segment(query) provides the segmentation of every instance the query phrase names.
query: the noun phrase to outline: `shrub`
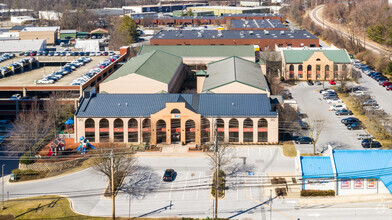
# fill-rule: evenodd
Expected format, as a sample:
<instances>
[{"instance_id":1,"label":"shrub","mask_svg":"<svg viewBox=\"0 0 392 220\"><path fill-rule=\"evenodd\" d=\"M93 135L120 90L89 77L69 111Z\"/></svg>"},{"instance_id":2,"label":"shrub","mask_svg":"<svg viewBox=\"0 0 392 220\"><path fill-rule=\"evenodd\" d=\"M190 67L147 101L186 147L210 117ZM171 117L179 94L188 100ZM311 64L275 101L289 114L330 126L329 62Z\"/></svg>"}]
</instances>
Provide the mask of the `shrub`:
<instances>
[{"instance_id":1,"label":"shrub","mask_svg":"<svg viewBox=\"0 0 392 220\"><path fill-rule=\"evenodd\" d=\"M39 175L39 172L34 170L28 169L30 170L26 170L14 169L13 171L12 169L12 174L14 174L19 176L24 175Z\"/></svg>"},{"instance_id":2,"label":"shrub","mask_svg":"<svg viewBox=\"0 0 392 220\"><path fill-rule=\"evenodd\" d=\"M318 196L335 196L335 191L333 190L302 190L301 192L301 196L307 197Z\"/></svg>"},{"instance_id":3,"label":"shrub","mask_svg":"<svg viewBox=\"0 0 392 220\"><path fill-rule=\"evenodd\" d=\"M26 153L20 157L20 163L28 165L29 164L31 164L35 162L34 158L30 157L31 156L27 153Z\"/></svg>"}]
</instances>

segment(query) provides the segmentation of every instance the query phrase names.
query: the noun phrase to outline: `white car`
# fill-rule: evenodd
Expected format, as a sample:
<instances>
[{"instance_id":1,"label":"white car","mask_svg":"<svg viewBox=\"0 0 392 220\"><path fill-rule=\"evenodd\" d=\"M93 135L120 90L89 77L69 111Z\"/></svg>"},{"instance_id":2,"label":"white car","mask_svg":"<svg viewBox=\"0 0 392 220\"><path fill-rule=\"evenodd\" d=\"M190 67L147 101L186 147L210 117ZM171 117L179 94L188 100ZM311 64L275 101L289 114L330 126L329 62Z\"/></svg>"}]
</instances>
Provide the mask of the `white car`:
<instances>
[{"instance_id":1,"label":"white car","mask_svg":"<svg viewBox=\"0 0 392 220\"><path fill-rule=\"evenodd\" d=\"M371 134L367 133L360 133L358 134L357 135L357 139L360 140L369 139L373 139L374 138Z\"/></svg>"},{"instance_id":2,"label":"white car","mask_svg":"<svg viewBox=\"0 0 392 220\"><path fill-rule=\"evenodd\" d=\"M356 91L352 93L351 94L351 95L358 96L366 95L365 94L365 92L363 91Z\"/></svg>"},{"instance_id":3,"label":"white car","mask_svg":"<svg viewBox=\"0 0 392 220\"><path fill-rule=\"evenodd\" d=\"M54 82L54 80L40 80L36 83L41 84L53 84Z\"/></svg>"},{"instance_id":4,"label":"white car","mask_svg":"<svg viewBox=\"0 0 392 220\"><path fill-rule=\"evenodd\" d=\"M329 93L327 92L334 92L336 91L332 89L328 89L321 92L322 95Z\"/></svg>"},{"instance_id":5,"label":"white car","mask_svg":"<svg viewBox=\"0 0 392 220\"><path fill-rule=\"evenodd\" d=\"M345 104L337 104L330 106L330 109L328 110L333 111L339 111L343 109L346 109L347 108Z\"/></svg>"},{"instance_id":6,"label":"white car","mask_svg":"<svg viewBox=\"0 0 392 220\"><path fill-rule=\"evenodd\" d=\"M344 102L340 99L328 99L327 102L329 104L335 104L342 103Z\"/></svg>"}]
</instances>

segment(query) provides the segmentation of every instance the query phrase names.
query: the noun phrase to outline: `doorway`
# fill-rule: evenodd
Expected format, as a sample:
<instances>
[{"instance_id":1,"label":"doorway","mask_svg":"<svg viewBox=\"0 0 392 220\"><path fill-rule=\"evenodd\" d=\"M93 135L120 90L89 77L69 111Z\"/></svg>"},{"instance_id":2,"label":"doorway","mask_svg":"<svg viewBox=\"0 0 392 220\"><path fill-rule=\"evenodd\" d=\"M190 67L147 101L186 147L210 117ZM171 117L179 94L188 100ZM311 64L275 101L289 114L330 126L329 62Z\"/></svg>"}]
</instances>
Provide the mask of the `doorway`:
<instances>
[{"instance_id":1,"label":"doorway","mask_svg":"<svg viewBox=\"0 0 392 220\"><path fill-rule=\"evenodd\" d=\"M179 119L171 119L171 143L180 143L181 139L181 120Z\"/></svg>"}]
</instances>

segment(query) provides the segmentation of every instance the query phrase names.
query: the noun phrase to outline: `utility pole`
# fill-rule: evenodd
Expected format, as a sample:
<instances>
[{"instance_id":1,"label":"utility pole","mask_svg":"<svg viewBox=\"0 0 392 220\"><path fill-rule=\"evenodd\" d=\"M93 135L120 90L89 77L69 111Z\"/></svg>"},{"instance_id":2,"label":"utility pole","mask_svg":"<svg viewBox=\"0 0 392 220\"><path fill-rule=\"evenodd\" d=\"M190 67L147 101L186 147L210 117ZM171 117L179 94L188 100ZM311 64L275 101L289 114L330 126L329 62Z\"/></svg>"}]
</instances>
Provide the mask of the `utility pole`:
<instances>
[{"instance_id":1,"label":"utility pole","mask_svg":"<svg viewBox=\"0 0 392 220\"><path fill-rule=\"evenodd\" d=\"M270 220L272 220L272 189L270 189L270 198L269 202L270 208Z\"/></svg>"},{"instance_id":2,"label":"utility pole","mask_svg":"<svg viewBox=\"0 0 392 220\"><path fill-rule=\"evenodd\" d=\"M112 219L115 220L115 200L114 183L114 172L113 155L113 149L110 154L111 162L111 185L112 201Z\"/></svg>"},{"instance_id":3,"label":"utility pole","mask_svg":"<svg viewBox=\"0 0 392 220\"><path fill-rule=\"evenodd\" d=\"M217 120L215 120L215 138L214 145L215 143L216 168L216 174L215 191L215 205L214 212L215 210L214 217L217 220L218 218L218 205L219 181L219 173L218 150L218 135Z\"/></svg>"},{"instance_id":4,"label":"utility pole","mask_svg":"<svg viewBox=\"0 0 392 220\"><path fill-rule=\"evenodd\" d=\"M5 202L4 197L5 199L4 190L4 170L5 164L2 164L2 210L6 209L5 208Z\"/></svg>"}]
</instances>

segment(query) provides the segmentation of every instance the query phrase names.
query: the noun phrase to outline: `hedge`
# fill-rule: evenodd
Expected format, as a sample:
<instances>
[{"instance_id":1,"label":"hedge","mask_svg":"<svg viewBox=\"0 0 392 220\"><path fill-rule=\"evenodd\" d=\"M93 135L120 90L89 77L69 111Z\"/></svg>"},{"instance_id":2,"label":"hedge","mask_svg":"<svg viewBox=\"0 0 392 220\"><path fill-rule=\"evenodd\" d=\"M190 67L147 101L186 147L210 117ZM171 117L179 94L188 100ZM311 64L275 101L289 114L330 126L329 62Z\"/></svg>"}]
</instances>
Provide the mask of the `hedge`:
<instances>
[{"instance_id":1,"label":"hedge","mask_svg":"<svg viewBox=\"0 0 392 220\"><path fill-rule=\"evenodd\" d=\"M20 157L19 162L23 164L27 164L25 165L31 164L35 162L35 159L32 157L30 157L29 153L26 153Z\"/></svg>"},{"instance_id":2,"label":"hedge","mask_svg":"<svg viewBox=\"0 0 392 220\"><path fill-rule=\"evenodd\" d=\"M12 169L12 174L19 175L19 176L22 175L38 175L39 173L38 171L32 170L26 170L14 169L13 171Z\"/></svg>"},{"instance_id":3,"label":"hedge","mask_svg":"<svg viewBox=\"0 0 392 220\"><path fill-rule=\"evenodd\" d=\"M335 191L333 190L302 190L301 192L301 196L307 197L316 196L335 196Z\"/></svg>"}]
</instances>

